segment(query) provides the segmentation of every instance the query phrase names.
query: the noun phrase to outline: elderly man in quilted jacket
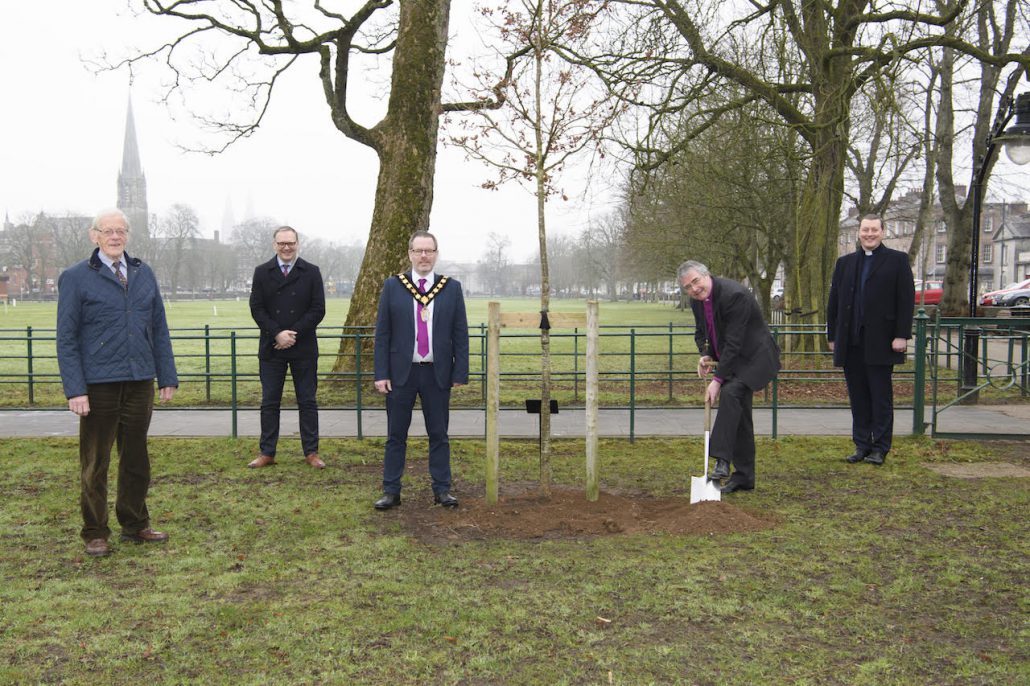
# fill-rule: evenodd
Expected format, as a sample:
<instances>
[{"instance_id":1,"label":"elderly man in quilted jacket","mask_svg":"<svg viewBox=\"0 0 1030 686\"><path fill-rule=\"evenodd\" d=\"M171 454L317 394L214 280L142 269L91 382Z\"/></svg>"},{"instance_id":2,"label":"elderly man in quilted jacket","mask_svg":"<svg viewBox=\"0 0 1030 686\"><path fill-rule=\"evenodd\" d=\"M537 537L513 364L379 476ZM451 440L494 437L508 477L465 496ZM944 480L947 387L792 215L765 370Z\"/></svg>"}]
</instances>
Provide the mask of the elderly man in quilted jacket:
<instances>
[{"instance_id":1,"label":"elderly man in quilted jacket","mask_svg":"<svg viewBox=\"0 0 1030 686\"><path fill-rule=\"evenodd\" d=\"M119 463L115 513L121 528L121 540L137 543L159 543L167 540L167 534L152 529L146 499L150 478L147 435L153 409L155 377L162 403L172 399L178 383L170 337L158 284L150 267L124 252L130 233L127 219L121 211L115 209L99 212L89 230L91 240L98 246L89 258L65 270L59 278L57 337L58 363L70 411L80 417L80 443L82 534L88 555L103 556L110 554L107 491L111 447L117 444Z\"/></svg>"}]
</instances>

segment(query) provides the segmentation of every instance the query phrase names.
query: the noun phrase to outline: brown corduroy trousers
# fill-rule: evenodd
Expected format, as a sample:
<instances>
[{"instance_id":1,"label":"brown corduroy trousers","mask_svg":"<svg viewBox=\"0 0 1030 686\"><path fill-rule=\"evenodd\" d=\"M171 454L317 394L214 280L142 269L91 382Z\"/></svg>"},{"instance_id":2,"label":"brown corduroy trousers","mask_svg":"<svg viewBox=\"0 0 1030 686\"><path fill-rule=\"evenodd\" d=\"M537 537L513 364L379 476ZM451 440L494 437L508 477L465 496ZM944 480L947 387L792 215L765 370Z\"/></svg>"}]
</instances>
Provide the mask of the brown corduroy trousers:
<instances>
[{"instance_id":1,"label":"brown corduroy trousers","mask_svg":"<svg viewBox=\"0 0 1030 686\"><path fill-rule=\"evenodd\" d=\"M90 410L88 415L80 418L81 507L83 522L81 535L84 540L109 538L111 532L108 526L108 473L112 448L116 443L119 460L115 512L123 533L132 534L149 527L149 513L145 502L150 482L150 465L147 444L147 438L154 402L154 381L148 380L92 384L87 387Z\"/></svg>"}]
</instances>

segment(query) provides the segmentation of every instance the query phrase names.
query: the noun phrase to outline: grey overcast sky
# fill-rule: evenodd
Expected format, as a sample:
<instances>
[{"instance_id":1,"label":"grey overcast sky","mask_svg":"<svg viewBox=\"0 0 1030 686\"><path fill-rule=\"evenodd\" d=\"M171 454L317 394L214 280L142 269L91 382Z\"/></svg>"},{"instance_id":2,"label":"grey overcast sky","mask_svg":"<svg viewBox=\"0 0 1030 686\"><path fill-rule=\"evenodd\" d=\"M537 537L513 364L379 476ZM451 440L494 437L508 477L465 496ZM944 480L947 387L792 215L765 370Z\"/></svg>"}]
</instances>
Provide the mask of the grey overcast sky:
<instances>
[{"instance_id":1,"label":"grey overcast sky","mask_svg":"<svg viewBox=\"0 0 1030 686\"><path fill-rule=\"evenodd\" d=\"M0 12L6 38L0 42L0 207L14 222L38 212L90 214L114 204L130 85L127 70L98 73L83 61L102 53L125 54L127 47L154 45L160 30L172 27L165 19L132 17L124 0L48 0L44 2L2 2ZM342 243L365 242L369 230L378 164L374 152L344 137L331 123L317 76L317 59L293 66L278 87L261 130L217 156L183 152L180 145L196 143L196 123L171 111L161 101L160 79L168 76L153 66L137 72L131 91L141 157L147 181L150 212L161 214L175 203L189 204L198 211L204 236L221 229L227 202L237 222L249 214L292 224L303 233ZM443 260L474 261L482 254L486 235L494 231L510 238L513 261L524 261L536 255L535 205L532 195L515 185L492 192L479 188L491 171L479 162L466 161L462 152L441 145L431 226L440 239ZM594 187L588 197L585 171L573 169L565 178L570 200L548 202L550 231L574 234L586 226L591 213L605 212L613 189ZM453 0L450 55L480 42L469 22L473 0ZM386 88L382 76L352 99L362 123L373 124L381 110L378 96Z\"/></svg>"},{"instance_id":2,"label":"grey overcast sky","mask_svg":"<svg viewBox=\"0 0 1030 686\"><path fill-rule=\"evenodd\" d=\"M0 20L6 32L0 48L0 207L14 222L39 212L92 214L115 203L129 88L128 71L97 73L82 61L105 52L125 55L132 46L153 47L160 33L175 28L166 19L132 17L127 0L51 0L30 2L0 1ZM176 202L192 205L200 214L202 234L209 236L222 227L227 202L237 222L247 216L266 216L295 226L303 233L342 243L364 242L369 229L378 163L372 151L343 137L330 123L313 59L293 66L279 86L264 124L256 134L216 156L182 152L179 145L197 143L197 125L187 117L174 115L161 101L160 81L168 75L154 66L139 69L131 89L142 161L147 176L150 211L161 214ZM431 228L440 236L443 260L474 261L482 254L487 233L496 232L510 238L512 260L523 261L536 255L535 205L531 194L516 185L489 192L479 187L491 171L453 148L440 146ZM549 231L576 234L594 217L613 208L620 173L612 168L588 178L584 167L570 170L563 178L569 200L548 203ZM991 199L1030 200L1030 169L1017 167L1002 156L990 184ZM453 0L449 57L462 59L482 42L470 24L474 0ZM352 94L353 109L362 123L373 124L379 116L385 76L359 72L357 83L372 82ZM969 178L968 168L955 176L960 183Z\"/></svg>"}]
</instances>

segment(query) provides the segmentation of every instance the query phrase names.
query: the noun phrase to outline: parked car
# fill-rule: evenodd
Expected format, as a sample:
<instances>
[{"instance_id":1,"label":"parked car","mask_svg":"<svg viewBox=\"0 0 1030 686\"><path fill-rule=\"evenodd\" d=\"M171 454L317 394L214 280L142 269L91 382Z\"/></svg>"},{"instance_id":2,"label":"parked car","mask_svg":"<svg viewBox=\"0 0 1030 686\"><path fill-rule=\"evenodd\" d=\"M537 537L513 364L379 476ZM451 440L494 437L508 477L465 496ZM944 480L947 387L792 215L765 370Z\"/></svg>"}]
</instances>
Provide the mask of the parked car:
<instances>
[{"instance_id":1,"label":"parked car","mask_svg":"<svg viewBox=\"0 0 1030 686\"><path fill-rule=\"evenodd\" d=\"M980 304L987 306L996 306L1000 304L997 301L998 297L1011 291L1030 288L1030 279L1009 283L1004 288L986 293L980 298Z\"/></svg>"},{"instance_id":2,"label":"parked car","mask_svg":"<svg viewBox=\"0 0 1030 686\"><path fill-rule=\"evenodd\" d=\"M1030 303L1030 287L1026 288L1016 289L1006 291L998 295L995 299L995 305L1001 307L1008 307L1021 306Z\"/></svg>"},{"instance_id":3,"label":"parked car","mask_svg":"<svg viewBox=\"0 0 1030 686\"><path fill-rule=\"evenodd\" d=\"M916 281L915 302L916 305L938 305L942 297L943 289L943 284L939 281Z\"/></svg>"}]
</instances>

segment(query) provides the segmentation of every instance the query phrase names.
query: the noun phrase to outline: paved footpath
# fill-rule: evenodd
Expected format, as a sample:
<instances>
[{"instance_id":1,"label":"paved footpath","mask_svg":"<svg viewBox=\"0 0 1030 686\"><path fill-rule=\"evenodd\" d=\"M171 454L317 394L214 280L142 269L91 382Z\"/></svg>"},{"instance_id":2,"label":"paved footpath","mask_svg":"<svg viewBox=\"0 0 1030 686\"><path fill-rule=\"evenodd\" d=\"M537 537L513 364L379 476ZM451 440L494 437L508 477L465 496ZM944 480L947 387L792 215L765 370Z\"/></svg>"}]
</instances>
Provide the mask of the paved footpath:
<instances>
[{"instance_id":1,"label":"paved footpath","mask_svg":"<svg viewBox=\"0 0 1030 686\"><path fill-rule=\"evenodd\" d=\"M958 406L947 409L938 416L938 432L1025 433L1030 439L1030 404L1016 405ZM159 409L154 414L150 432L152 436L208 437L231 435L232 419L230 410L203 410ZM0 410L0 437L78 436L78 419L67 410ZM805 409L786 408L778 410L777 435L827 435L850 436L851 418L848 409ZM636 437L698 435L703 434L703 410L699 408L682 409L638 409L633 420ZM357 437L357 413L353 410L321 410L320 415L320 433L322 437ZM513 410L503 410L500 417L500 434L510 438L533 438L538 436L538 417ZM457 409L451 412L450 433L451 437L482 437L486 431L484 410ZM585 423L583 409L562 410L552 418L552 435L559 437L583 437ZM598 424L601 437L629 436L631 419L629 410L600 410ZM368 437L384 437L386 433L385 410L375 409L362 411L362 435ZM253 437L260 435L258 410L241 410L237 416L238 436ZM756 435L772 435L772 411L766 408L755 408L754 415ZM898 410L895 415L895 435L907 435L912 433L912 410ZM298 436L296 410L282 410L281 437ZM413 437L426 435L417 408L411 430ZM929 422L932 415L927 411L925 419Z\"/></svg>"}]
</instances>

